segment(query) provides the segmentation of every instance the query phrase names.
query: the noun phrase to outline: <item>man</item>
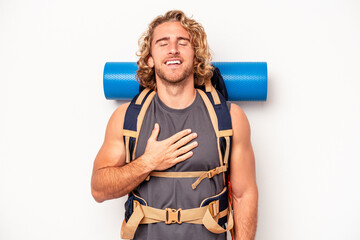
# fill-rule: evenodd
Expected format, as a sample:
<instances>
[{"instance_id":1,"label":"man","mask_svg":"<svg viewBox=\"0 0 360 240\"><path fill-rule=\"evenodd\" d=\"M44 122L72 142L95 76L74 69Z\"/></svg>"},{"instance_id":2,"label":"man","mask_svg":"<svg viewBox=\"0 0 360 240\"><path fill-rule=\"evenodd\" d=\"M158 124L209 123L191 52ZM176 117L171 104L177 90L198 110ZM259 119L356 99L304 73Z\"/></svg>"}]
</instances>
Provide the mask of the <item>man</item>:
<instances>
[{"instance_id":1,"label":"man","mask_svg":"<svg viewBox=\"0 0 360 240\"><path fill-rule=\"evenodd\" d=\"M154 97L146 112L138 138L133 160L126 164L129 154L123 139L125 135L124 122L125 116L130 103L121 105L112 115L108 124L104 142L95 160L92 178L92 194L97 202L118 198L130 193L129 202L134 215L141 215L136 224L131 220L124 224L126 229L130 229L130 221L135 234L134 239L226 239L226 233L213 231L209 226L202 225L202 221L191 219L182 223L181 219L186 218L185 210L192 209L203 210L198 206L211 196L218 196L226 190L224 172L217 173L213 176L203 179L194 186L194 177L183 177L181 173L215 168L219 163L219 150L216 144L216 137L204 101L203 94L196 87L208 84L212 75L211 57L205 33L201 25L192 19L188 18L180 11L169 11L164 16L160 16L153 20L140 42L140 46L137 76L142 86L154 90ZM254 156L250 140L250 126L244 113L236 104L231 104L230 111L232 126L232 140L230 160L230 172L231 192L234 220L234 239L254 239L257 220L257 200L258 196L255 178L255 169ZM165 216L165 220L145 221L143 216L147 214L147 206ZM170 217L179 224L164 224ZM142 203L140 207L132 202L134 196ZM229 226L231 206L226 211ZM173 173L174 177L162 176L163 172ZM214 216L215 222L219 217Z\"/></svg>"}]
</instances>

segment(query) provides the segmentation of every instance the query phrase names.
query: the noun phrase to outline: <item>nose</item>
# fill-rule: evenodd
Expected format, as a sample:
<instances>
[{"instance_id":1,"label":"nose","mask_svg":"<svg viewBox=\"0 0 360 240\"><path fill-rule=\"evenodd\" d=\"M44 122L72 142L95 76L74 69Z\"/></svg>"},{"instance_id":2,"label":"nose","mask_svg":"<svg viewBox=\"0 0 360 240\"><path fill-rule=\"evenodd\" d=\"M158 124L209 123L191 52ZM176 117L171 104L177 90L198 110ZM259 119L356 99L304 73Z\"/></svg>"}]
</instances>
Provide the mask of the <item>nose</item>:
<instances>
[{"instance_id":1,"label":"nose","mask_svg":"<svg viewBox=\"0 0 360 240\"><path fill-rule=\"evenodd\" d=\"M176 43L172 43L168 46L170 46L169 51L170 54L179 54L179 52L178 47Z\"/></svg>"}]
</instances>

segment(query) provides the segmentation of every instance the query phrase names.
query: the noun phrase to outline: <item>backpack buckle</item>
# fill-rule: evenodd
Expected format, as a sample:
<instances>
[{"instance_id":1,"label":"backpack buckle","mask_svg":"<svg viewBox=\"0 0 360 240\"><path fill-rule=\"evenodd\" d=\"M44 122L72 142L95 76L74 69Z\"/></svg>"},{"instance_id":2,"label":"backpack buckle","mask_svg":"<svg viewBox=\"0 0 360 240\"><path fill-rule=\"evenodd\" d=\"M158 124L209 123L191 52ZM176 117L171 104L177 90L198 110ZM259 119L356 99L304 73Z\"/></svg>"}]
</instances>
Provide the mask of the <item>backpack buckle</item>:
<instances>
[{"instance_id":1,"label":"backpack buckle","mask_svg":"<svg viewBox=\"0 0 360 240\"><path fill-rule=\"evenodd\" d=\"M180 212L181 211L183 210L181 208L177 209L179 210L168 208L165 209L166 213L166 218L165 222L166 224L170 224L175 223L182 224L181 220L180 219L181 215Z\"/></svg>"},{"instance_id":2,"label":"backpack buckle","mask_svg":"<svg viewBox=\"0 0 360 240\"><path fill-rule=\"evenodd\" d=\"M207 172L207 178L209 178L209 179L213 177L217 174L217 168L216 168L214 169L213 169Z\"/></svg>"},{"instance_id":3,"label":"backpack buckle","mask_svg":"<svg viewBox=\"0 0 360 240\"><path fill-rule=\"evenodd\" d=\"M214 201L210 203L209 203L208 207L209 211L213 218L214 217L219 213L219 206L217 202L218 201Z\"/></svg>"}]
</instances>

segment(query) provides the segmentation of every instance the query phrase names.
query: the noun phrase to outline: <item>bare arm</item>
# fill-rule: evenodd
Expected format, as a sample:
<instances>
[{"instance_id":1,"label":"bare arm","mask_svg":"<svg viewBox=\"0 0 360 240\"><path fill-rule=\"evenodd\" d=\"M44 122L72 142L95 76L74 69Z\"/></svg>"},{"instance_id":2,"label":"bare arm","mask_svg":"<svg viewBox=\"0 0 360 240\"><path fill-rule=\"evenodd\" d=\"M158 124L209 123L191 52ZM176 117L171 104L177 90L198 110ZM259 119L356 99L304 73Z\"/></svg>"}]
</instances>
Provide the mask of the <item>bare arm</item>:
<instances>
[{"instance_id":1,"label":"bare arm","mask_svg":"<svg viewBox=\"0 0 360 240\"><path fill-rule=\"evenodd\" d=\"M123 123L126 110L129 104L124 104L117 109L110 118L107 128L104 142L94 162L91 184L92 195L97 202L102 202L110 199L122 197L127 194L140 184L153 170L164 170L192 156L191 150L198 145L195 143L187 144L197 136L195 133L191 134L191 130L184 130L177 133L169 138L162 141L157 141L157 137L159 133L159 126L156 124L147 144L144 154L130 163L125 165L125 149L123 139Z\"/></svg>"},{"instance_id":2,"label":"bare arm","mask_svg":"<svg viewBox=\"0 0 360 240\"><path fill-rule=\"evenodd\" d=\"M250 139L250 127L246 116L239 106L232 104L231 107L231 116L233 128L233 141L231 155L231 171L230 178L232 189L233 206L235 226L235 240L253 240L255 237L257 221L257 210L258 194L255 173L255 164L254 155Z\"/></svg>"}]
</instances>

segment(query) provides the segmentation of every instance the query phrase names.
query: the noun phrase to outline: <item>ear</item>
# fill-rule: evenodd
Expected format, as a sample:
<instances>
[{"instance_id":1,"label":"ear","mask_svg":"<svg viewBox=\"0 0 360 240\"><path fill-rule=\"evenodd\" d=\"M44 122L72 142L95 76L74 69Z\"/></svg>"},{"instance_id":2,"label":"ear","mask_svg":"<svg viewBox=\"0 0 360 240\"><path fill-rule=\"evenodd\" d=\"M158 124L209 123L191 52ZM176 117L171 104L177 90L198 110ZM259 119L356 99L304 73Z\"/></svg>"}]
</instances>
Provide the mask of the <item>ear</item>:
<instances>
[{"instance_id":1,"label":"ear","mask_svg":"<svg viewBox=\"0 0 360 240\"><path fill-rule=\"evenodd\" d=\"M149 56L147 63L149 67L153 68L154 66L154 61L152 57L153 56Z\"/></svg>"}]
</instances>

